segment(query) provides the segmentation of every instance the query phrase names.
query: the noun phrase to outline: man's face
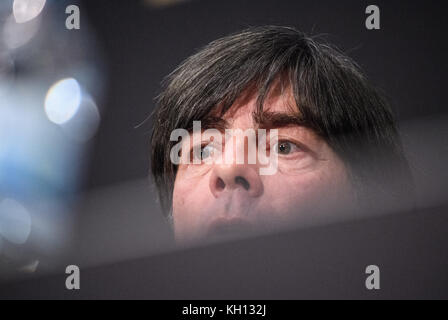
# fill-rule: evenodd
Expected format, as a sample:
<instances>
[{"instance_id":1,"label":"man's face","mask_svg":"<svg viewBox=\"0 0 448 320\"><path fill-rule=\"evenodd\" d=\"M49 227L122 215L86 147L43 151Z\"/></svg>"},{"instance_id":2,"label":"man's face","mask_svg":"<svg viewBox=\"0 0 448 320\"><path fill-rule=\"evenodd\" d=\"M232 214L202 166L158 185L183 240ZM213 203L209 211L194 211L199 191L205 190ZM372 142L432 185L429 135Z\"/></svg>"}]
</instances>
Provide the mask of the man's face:
<instances>
[{"instance_id":1,"label":"man's face","mask_svg":"<svg viewBox=\"0 0 448 320\"><path fill-rule=\"evenodd\" d=\"M288 121L288 115L297 114L297 109L290 89L282 90L277 89L270 92L263 111L277 119L267 124L261 124L253 117L256 106L256 96L248 94L238 100L223 116L229 129L252 129L256 131L261 127L278 130L278 143L268 151L277 153L277 172L272 175L260 175L260 162L239 164L236 160L232 162L191 164L185 163L179 165L173 192L173 216L175 236L178 242L184 243L208 237L224 237L242 234L252 231L272 229L293 224L306 225L337 220L335 206L340 205L344 206L353 200L351 187L345 166L324 140L319 137L310 129ZM231 148L222 144L222 154L235 160L237 151L248 152L247 144L235 142ZM210 155L210 148L206 146L205 153Z\"/></svg>"}]
</instances>

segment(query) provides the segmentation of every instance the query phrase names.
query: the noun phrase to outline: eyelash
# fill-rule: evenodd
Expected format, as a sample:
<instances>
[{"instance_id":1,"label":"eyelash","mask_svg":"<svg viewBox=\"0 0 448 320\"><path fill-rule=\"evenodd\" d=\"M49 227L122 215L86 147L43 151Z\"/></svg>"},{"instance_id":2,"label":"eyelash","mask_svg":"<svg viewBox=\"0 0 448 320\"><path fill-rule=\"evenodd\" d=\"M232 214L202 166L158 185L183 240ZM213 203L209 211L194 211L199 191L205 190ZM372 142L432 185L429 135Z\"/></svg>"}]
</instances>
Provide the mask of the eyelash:
<instances>
[{"instance_id":1,"label":"eyelash","mask_svg":"<svg viewBox=\"0 0 448 320\"><path fill-rule=\"evenodd\" d=\"M200 145L200 150L202 154L203 149L208 146L213 147L213 145L209 142L205 142ZM190 159L195 159L194 150L195 152L195 146L193 146L190 151ZM203 160L201 156L200 160Z\"/></svg>"},{"instance_id":2,"label":"eyelash","mask_svg":"<svg viewBox=\"0 0 448 320\"><path fill-rule=\"evenodd\" d=\"M296 148L296 152L303 152L307 151L307 148L305 147L301 144L290 140L284 139L282 140L278 140L278 141L274 146L274 147L283 143L289 143L292 145ZM201 155L200 160L204 160L202 158L202 153L204 148L209 146L212 147L214 146L208 142L205 142L200 145L200 149ZM194 146L193 146L190 151L190 159L195 159L194 150ZM280 156L285 157L292 156L289 154L279 154ZM270 151L270 145L271 144L267 143L268 149L266 150ZM296 153L295 152L291 152L294 153Z\"/></svg>"},{"instance_id":3,"label":"eyelash","mask_svg":"<svg viewBox=\"0 0 448 320\"><path fill-rule=\"evenodd\" d=\"M291 152L290 154L280 154L279 152L279 155L285 157L289 156L293 153L300 152L305 152L306 150L306 149L302 144L286 139L282 139L284 140L278 140L278 141L274 146L274 148L279 145L286 143L288 143L292 145L292 146L296 148L296 152L292 151Z\"/></svg>"}]
</instances>

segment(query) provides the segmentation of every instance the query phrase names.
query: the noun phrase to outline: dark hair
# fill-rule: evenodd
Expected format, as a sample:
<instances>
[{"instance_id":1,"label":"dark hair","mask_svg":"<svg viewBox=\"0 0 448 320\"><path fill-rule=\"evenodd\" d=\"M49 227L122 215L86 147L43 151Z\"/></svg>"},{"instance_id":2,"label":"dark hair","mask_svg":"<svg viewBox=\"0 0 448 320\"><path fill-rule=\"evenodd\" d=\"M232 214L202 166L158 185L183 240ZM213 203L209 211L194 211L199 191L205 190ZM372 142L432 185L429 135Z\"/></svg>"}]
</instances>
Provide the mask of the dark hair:
<instances>
[{"instance_id":1,"label":"dark hair","mask_svg":"<svg viewBox=\"0 0 448 320\"><path fill-rule=\"evenodd\" d=\"M194 120L201 120L217 110L218 104L221 115L225 113L237 98L249 87L254 87L257 93L257 107L262 110L264 101L274 81L280 77L291 85L296 103L305 124L321 136L346 164L354 183L365 196L383 194L388 196L397 191L401 193L412 185L410 171L403 152L392 114L387 104L376 89L370 85L355 63L339 51L325 44L320 43L293 28L276 26L252 27L243 31L214 41L187 59L165 79L163 92L158 96L151 142L151 166L163 210L169 213L177 167L170 162L170 151L175 142L170 142L170 133L177 128L190 129Z\"/></svg>"}]
</instances>

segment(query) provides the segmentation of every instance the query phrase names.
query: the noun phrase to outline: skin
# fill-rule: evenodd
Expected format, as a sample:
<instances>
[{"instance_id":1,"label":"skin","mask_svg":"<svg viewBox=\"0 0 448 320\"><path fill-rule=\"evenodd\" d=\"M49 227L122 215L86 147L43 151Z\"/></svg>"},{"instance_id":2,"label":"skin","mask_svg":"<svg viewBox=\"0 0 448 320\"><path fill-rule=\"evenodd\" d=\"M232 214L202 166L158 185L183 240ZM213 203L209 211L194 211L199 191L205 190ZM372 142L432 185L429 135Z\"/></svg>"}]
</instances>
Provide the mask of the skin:
<instances>
[{"instance_id":1,"label":"skin","mask_svg":"<svg viewBox=\"0 0 448 320\"><path fill-rule=\"evenodd\" d=\"M270 230L295 225L304 226L341 219L336 209L349 206L354 201L352 187L344 164L323 139L317 136L311 129L295 124L289 124L280 126L268 126L267 129L277 129L279 142L270 152L278 152L278 171L273 175L259 175L260 163L250 164L237 164L234 157L238 148L245 148L243 143L236 143L233 149L222 146L222 154L230 157L235 161L228 163L204 162L200 164L183 163L179 165L175 181L173 196L173 216L175 237L178 243L182 244L200 241L206 238L218 238L242 235L261 230ZM260 127L253 115L256 108L256 95L246 91L223 116L229 129L256 129ZM277 84L271 91L266 100L263 111L274 114L298 114L290 87L284 88ZM206 140L203 150L203 154L210 159L218 151L208 145Z\"/></svg>"}]
</instances>

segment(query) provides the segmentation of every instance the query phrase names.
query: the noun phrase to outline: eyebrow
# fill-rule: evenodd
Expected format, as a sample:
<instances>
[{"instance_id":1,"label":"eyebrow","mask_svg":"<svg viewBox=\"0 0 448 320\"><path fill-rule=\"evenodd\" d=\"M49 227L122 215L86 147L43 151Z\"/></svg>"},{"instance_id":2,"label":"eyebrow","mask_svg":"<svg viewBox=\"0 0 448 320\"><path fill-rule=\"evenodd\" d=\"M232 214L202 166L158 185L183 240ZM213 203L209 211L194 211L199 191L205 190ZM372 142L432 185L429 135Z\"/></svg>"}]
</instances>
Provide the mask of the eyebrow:
<instances>
[{"instance_id":1,"label":"eyebrow","mask_svg":"<svg viewBox=\"0 0 448 320\"><path fill-rule=\"evenodd\" d=\"M307 126L307 122L302 119L298 113L270 112L264 111L262 112L254 112L252 116L254 124L256 124L258 128L263 129L268 129L281 128L291 126ZM230 128L230 123L226 120L220 117L209 116L202 120L201 125L203 130L210 129L217 129L223 131L228 128Z\"/></svg>"},{"instance_id":2,"label":"eyebrow","mask_svg":"<svg viewBox=\"0 0 448 320\"><path fill-rule=\"evenodd\" d=\"M260 113L253 113L253 119L259 128L266 129L280 128L284 127L293 126L307 126L307 122L303 120L303 118L297 113L270 112L264 111Z\"/></svg>"},{"instance_id":3,"label":"eyebrow","mask_svg":"<svg viewBox=\"0 0 448 320\"><path fill-rule=\"evenodd\" d=\"M201 121L201 127L203 130L210 129L216 129L220 131L224 131L226 129L230 127L230 126L229 122L221 117L207 116L209 117L207 117Z\"/></svg>"}]
</instances>

